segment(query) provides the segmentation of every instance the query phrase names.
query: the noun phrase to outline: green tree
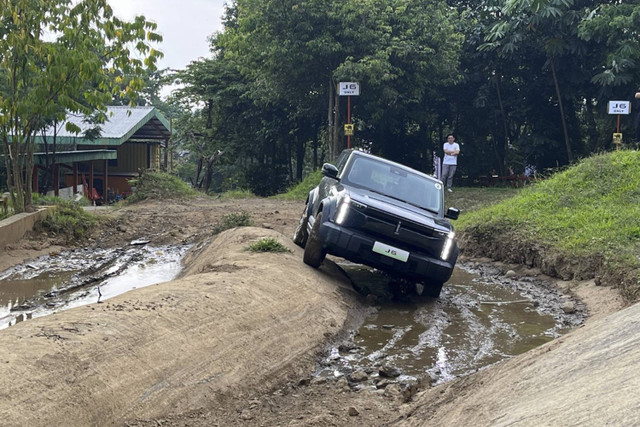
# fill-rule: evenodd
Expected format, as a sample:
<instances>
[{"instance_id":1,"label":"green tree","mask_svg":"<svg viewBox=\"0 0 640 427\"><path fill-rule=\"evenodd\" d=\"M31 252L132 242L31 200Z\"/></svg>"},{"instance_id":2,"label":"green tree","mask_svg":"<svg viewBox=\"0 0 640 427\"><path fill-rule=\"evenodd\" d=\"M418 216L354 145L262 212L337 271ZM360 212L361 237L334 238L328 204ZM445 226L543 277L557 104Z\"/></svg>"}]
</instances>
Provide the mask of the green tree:
<instances>
[{"instance_id":1,"label":"green tree","mask_svg":"<svg viewBox=\"0 0 640 427\"><path fill-rule=\"evenodd\" d=\"M550 71L562 128L564 142L568 162L573 162L574 158L572 145L576 145L579 137L570 138L569 119L574 119L575 107L565 103L579 98L582 94L579 87L584 87L590 66L590 47L586 41L578 36L578 26L589 11L588 6L595 2L586 0L509 0L500 2L501 6L495 17L495 23L486 35L485 43L480 46L480 50L496 50L501 57L509 60L524 59L521 55L525 52L533 57L542 56L546 59L542 68Z\"/></svg>"},{"instance_id":2,"label":"green tree","mask_svg":"<svg viewBox=\"0 0 640 427\"><path fill-rule=\"evenodd\" d=\"M69 0L0 0L0 131L7 174L7 183L17 212L32 209L31 193L34 146L34 136L48 120L63 119L66 112L93 113L96 109L101 110L115 97L134 99L143 86L142 76L146 69L154 70L156 60L162 54L152 48L150 43L161 41L161 37L155 33L156 25L139 16L131 22L121 20L114 16L106 0L83 0L76 2Z\"/></svg>"}]
</instances>

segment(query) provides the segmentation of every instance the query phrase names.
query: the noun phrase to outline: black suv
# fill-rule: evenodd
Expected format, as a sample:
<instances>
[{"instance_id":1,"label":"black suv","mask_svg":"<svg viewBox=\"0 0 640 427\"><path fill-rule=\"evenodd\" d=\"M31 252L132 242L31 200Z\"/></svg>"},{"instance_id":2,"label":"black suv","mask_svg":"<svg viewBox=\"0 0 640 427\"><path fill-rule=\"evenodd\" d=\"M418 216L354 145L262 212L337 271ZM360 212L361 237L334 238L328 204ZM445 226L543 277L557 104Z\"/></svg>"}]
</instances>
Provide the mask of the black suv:
<instances>
[{"instance_id":1,"label":"black suv","mask_svg":"<svg viewBox=\"0 0 640 427\"><path fill-rule=\"evenodd\" d=\"M323 179L309 194L306 206L292 240L304 249L304 263L316 268L321 265L327 253L335 255L357 263L368 265L407 280L423 283L425 295L438 297L444 283L450 278L458 256L458 250L453 227L446 218L457 219L460 212L453 207L444 212L444 189L441 181L403 165L360 151L351 149L341 152L336 165L325 163L322 169Z\"/></svg>"}]
</instances>

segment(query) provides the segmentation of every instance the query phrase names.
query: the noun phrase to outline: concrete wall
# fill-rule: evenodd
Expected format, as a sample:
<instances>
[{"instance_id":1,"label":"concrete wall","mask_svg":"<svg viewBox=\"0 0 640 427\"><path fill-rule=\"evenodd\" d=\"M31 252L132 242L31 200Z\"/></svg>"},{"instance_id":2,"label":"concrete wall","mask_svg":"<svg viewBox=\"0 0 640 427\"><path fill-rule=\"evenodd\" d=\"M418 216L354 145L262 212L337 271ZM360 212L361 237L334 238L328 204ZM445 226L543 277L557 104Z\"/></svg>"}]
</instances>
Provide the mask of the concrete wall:
<instances>
[{"instance_id":1,"label":"concrete wall","mask_svg":"<svg viewBox=\"0 0 640 427\"><path fill-rule=\"evenodd\" d=\"M36 222L45 218L56 207L41 207L38 211L31 213L22 213L11 216L1 221L0 222L0 250L4 249L6 245L17 242L24 236L27 231L31 231Z\"/></svg>"}]
</instances>

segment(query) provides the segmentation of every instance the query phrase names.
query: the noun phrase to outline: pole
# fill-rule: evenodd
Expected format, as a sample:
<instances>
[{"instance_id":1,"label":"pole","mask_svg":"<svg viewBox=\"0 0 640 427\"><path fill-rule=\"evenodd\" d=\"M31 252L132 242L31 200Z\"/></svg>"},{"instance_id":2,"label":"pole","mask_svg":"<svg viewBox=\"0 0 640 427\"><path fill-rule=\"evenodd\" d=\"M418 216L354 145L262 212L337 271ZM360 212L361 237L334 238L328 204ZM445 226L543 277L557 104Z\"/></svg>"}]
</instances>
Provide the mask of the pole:
<instances>
[{"instance_id":1,"label":"pole","mask_svg":"<svg viewBox=\"0 0 640 427\"><path fill-rule=\"evenodd\" d=\"M618 114L617 117L617 133L620 133L620 114Z\"/></svg>"},{"instance_id":2,"label":"pole","mask_svg":"<svg viewBox=\"0 0 640 427\"><path fill-rule=\"evenodd\" d=\"M348 96L348 104L347 119L347 123L350 124L351 124L351 96ZM347 147L348 149L351 148L351 135L347 135Z\"/></svg>"}]
</instances>

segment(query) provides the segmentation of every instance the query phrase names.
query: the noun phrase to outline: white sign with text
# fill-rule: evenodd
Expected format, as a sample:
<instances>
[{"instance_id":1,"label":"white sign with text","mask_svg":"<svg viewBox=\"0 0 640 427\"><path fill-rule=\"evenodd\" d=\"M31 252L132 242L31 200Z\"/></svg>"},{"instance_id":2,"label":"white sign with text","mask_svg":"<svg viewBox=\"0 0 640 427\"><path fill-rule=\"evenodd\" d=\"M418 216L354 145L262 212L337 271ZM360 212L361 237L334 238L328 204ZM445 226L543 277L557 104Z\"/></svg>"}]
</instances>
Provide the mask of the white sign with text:
<instances>
[{"instance_id":1,"label":"white sign with text","mask_svg":"<svg viewBox=\"0 0 640 427\"><path fill-rule=\"evenodd\" d=\"M359 96L360 94L359 83L355 82L340 82L339 85L339 95L342 96Z\"/></svg>"},{"instance_id":2,"label":"white sign with text","mask_svg":"<svg viewBox=\"0 0 640 427\"><path fill-rule=\"evenodd\" d=\"M608 114L619 114L626 115L630 114L630 102L628 101L609 101L608 106Z\"/></svg>"}]
</instances>

